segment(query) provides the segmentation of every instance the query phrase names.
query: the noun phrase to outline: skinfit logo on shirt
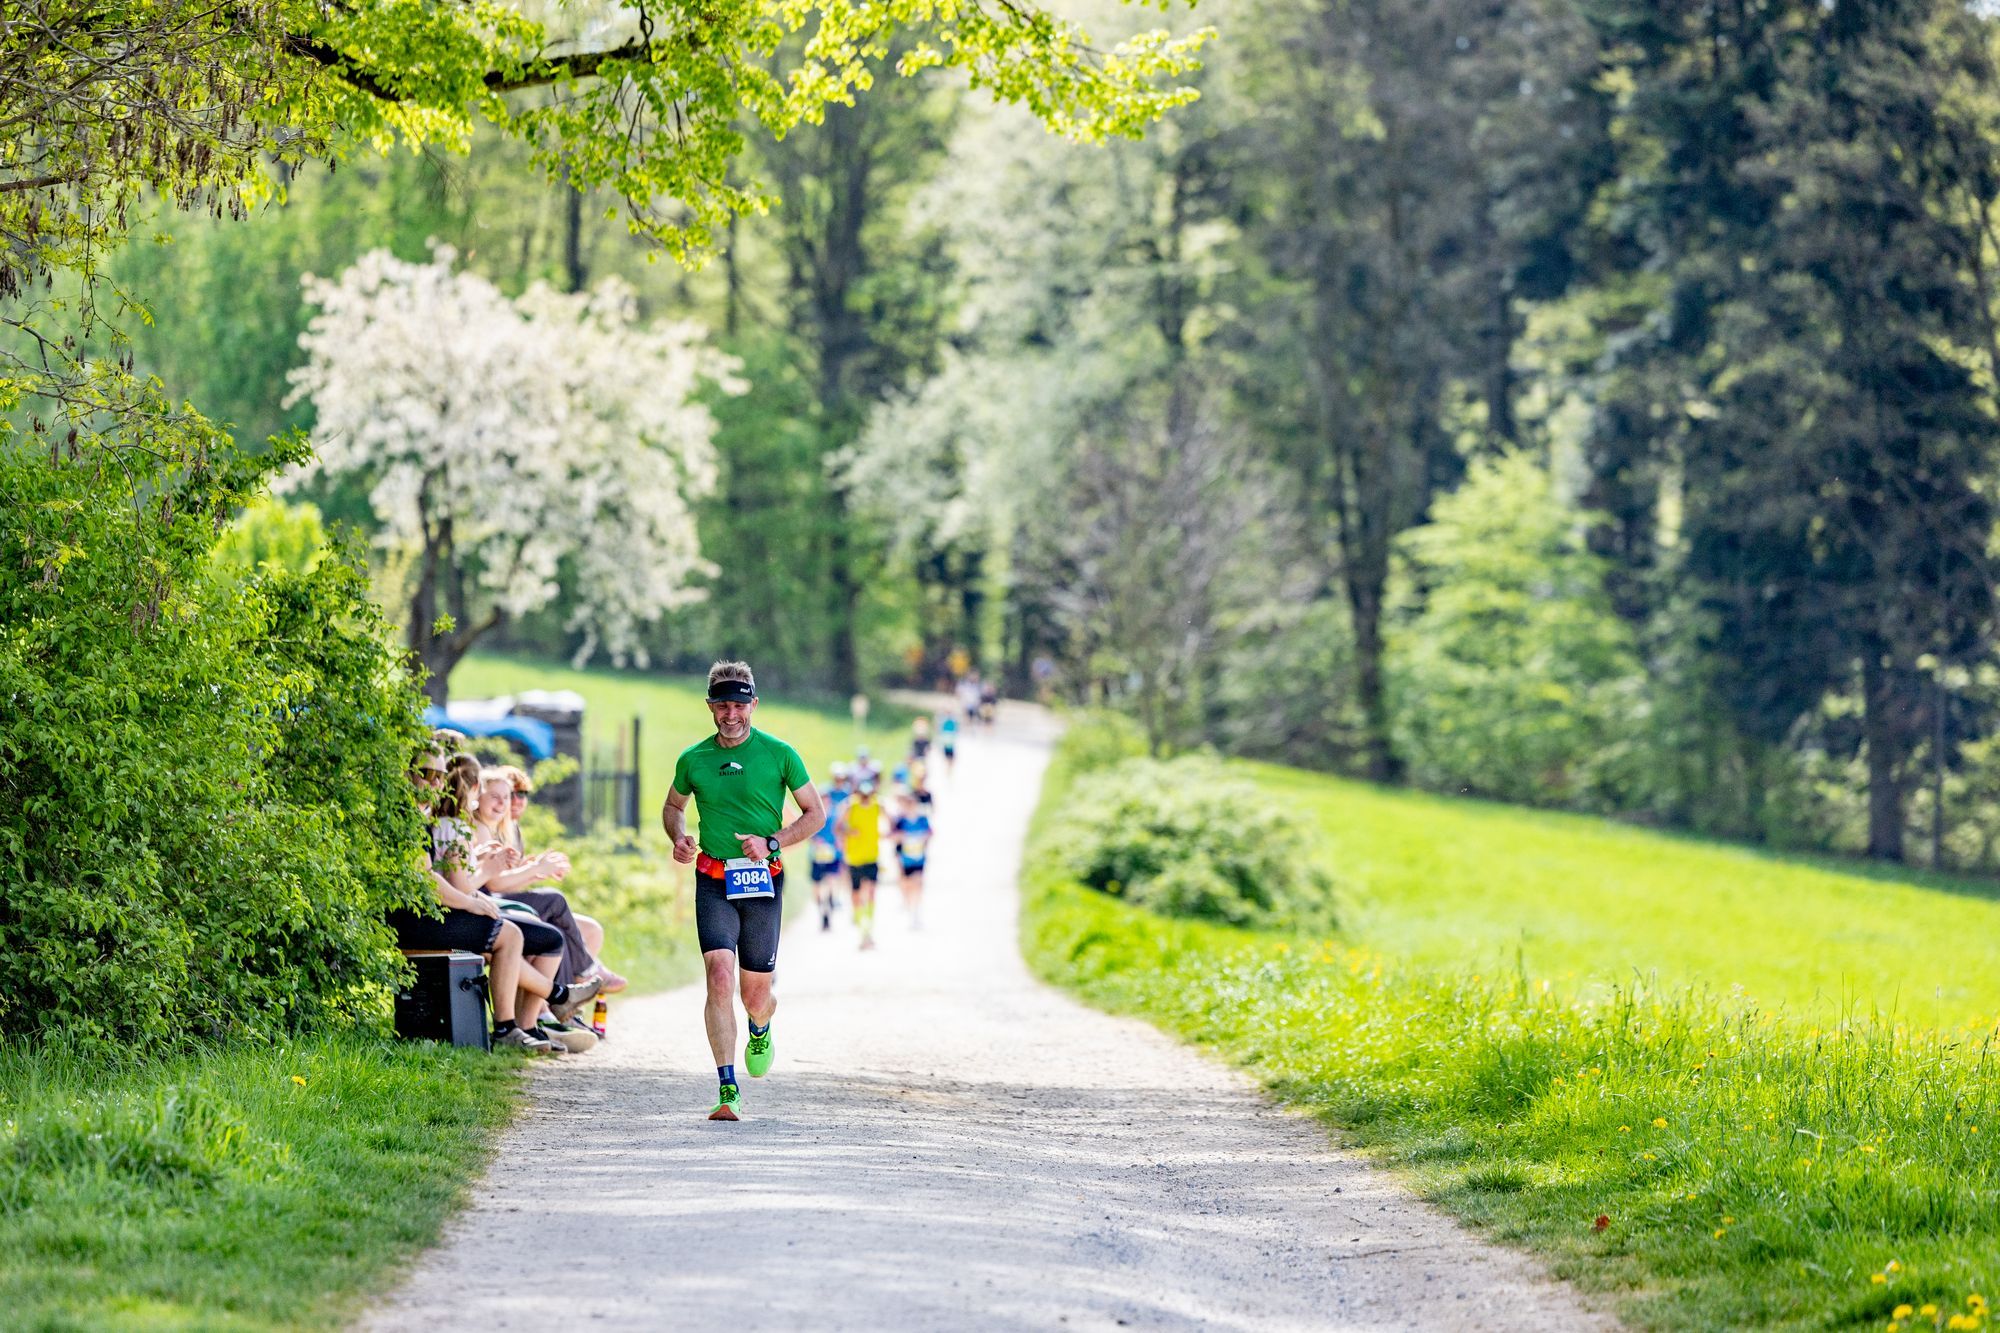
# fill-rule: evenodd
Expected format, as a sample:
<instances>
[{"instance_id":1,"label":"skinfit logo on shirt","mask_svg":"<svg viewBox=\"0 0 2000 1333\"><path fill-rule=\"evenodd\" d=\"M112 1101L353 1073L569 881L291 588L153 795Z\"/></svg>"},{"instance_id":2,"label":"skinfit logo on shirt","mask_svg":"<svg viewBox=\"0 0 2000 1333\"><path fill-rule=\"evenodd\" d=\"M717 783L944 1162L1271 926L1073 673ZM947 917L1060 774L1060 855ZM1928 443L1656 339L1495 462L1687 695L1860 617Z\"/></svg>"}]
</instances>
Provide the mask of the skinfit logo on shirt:
<instances>
[{"instance_id":1,"label":"skinfit logo on shirt","mask_svg":"<svg viewBox=\"0 0 2000 1333\"><path fill-rule=\"evenodd\" d=\"M719 771L724 774L739 773L743 771L744 767L740 762L734 761L725 761L720 767Z\"/></svg>"}]
</instances>

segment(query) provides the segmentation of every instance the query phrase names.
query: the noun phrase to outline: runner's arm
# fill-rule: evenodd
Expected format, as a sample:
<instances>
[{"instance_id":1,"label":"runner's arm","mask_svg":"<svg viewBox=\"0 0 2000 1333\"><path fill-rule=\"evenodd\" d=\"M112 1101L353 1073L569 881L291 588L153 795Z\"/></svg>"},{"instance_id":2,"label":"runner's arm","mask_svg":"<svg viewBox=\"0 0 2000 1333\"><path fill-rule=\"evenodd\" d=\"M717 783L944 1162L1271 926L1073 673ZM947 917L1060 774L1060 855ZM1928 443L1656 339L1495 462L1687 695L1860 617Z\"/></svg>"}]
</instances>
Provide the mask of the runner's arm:
<instances>
[{"instance_id":1,"label":"runner's arm","mask_svg":"<svg viewBox=\"0 0 2000 1333\"><path fill-rule=\"evenodd\" d=\"M671 787L662 808L662 826L673 845L673 853L676 860L684 864L692 862L696 855L695 841L686 829L686 807L692 795Z\"/></svg>"},{"instance_id":2,"label":"runner's arm","mask_svg":"<svg viewBox=\"0 0 2000 1333\"><path fill-rule=\"evenodd\" d=\"M777 834L781 846L791 846L808 840L825 825L827 812L824 800L811 781L791 793L800 808L800 814Z\"/></svg>"}]
</instances>

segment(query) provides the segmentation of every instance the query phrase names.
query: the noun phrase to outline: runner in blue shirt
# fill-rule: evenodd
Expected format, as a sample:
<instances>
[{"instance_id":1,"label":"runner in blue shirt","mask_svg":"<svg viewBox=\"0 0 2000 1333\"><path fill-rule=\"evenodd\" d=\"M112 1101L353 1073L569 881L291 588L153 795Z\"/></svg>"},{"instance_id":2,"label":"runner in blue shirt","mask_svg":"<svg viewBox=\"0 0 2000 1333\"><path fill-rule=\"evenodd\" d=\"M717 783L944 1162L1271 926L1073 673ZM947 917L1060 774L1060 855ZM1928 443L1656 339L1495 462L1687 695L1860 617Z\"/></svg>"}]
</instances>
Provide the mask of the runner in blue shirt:
<instances>
[{"instance_id":1,"label":"runner in blue shirt","mask_svg":"<svg viewBox=\"0 0 2000 1333\"><path fill-rule=\"evenodd\" d=\"M939 723L939 744L945 763L945 771L948 778L954 769L959 726L957 718L950 714L946 714Z\"/></svg>"},{"instance_id":2,"label":"runner in blue shirt","mask_svg":"<svg viewBox=\"0 0 2000 1333\"><path fill-rule=\"evenodd\" d=\"M840 810L851 794L851 779L848 764L836 763L831 766L829 788L826 794L828 820L813 837L810 848L813 893L824 931L831 930L833 912L838 900L838 889L845 876L845 867L835 832Z\"/></svg>"},{"instance_id":3,"label":"runner in blue shirt","mask_svg":"<svg viewBox=\"0 0 2000 1333\"><path fill-rule=\"evenodd\" d=\"M922 929L922 899L929 841L932 833L931 821L922 811L914 795L906 793L899 797L892 832L900 863L902 897L913 928Z\"/></svg>"}]
</instances>

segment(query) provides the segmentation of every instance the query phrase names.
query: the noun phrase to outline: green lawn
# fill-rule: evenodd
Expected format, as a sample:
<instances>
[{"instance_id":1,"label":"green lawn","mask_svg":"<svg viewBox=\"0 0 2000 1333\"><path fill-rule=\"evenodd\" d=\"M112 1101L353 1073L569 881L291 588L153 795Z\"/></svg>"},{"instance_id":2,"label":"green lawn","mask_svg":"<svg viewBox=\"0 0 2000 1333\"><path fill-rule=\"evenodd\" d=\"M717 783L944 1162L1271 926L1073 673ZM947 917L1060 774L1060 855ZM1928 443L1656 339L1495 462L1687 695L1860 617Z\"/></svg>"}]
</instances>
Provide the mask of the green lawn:
<instances>
[{"instance_id":1,"label":"green lawn","mask_svg":"<svg viewBox=\"0 0 2000 1333\"><path fill-rule=\"evenodd\" d=\"M385 1286L388 1270L430 1243L484 1165L490 1143L516 1101L518 1059L361 1037L322 1037L279 1048L229 1046L145 1061L101 1053L85 1056L54 1047L0 1049L0 1306L6 1328L95 1330L101 1328L316 1329L331 1327Z\"/></svg>"},{"instance_id":2,"label":"green lawn","mask_svg":"<svg viewBox=\"0 0 2000 1333\"><path fill-rule=\"evenodd\" d=\"M1673 986L1694 985L1726 997L1737 989L1759 1003L1820 1021L1877 1007L1911 1023L1948 1027L2000 1017L2000 972L1980 963L2000 934L2000 890L1988 883L1809 857L1791 857L1578 816L1389 789L1270 765L1247 765L1266 791L1309 816L1325 831L1328 866L1344 884L1344 936L1404 962L1490 973L1523 964L1532 976L1594 993L1640 976Z\"/></svg>"}]
</instances>

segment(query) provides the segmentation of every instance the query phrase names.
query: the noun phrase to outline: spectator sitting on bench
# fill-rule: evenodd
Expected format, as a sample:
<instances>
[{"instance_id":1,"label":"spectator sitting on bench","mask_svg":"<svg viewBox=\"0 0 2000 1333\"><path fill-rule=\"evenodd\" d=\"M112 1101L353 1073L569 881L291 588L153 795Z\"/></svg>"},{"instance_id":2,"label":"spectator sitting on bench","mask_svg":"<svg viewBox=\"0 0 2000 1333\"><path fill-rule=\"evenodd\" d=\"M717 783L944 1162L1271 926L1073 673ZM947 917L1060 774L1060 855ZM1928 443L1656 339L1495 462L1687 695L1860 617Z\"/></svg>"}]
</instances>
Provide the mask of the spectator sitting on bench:
<instances>
[{"instance_id":1,"label":"spectator sitting on bench","mask_svg":"<svg viewBox=\"0 0 2000 1333\"><path fill-rule=\"evenodd\" d=\"M519 857L511 848L495 846L487 856L478 855L472 822L478 811L480 766L475 757L460 752L446 762L445 789L432 799L434 867L456 888L466 893L488 890L489 881L519 865ZM599 988L594 980L573 987L554 980L563 952L562 933L525 910L511 919L524 936L523 953L529 965L521 969L517 984L522 993L517 1012L530 1037L539 1040L533 1020L544 999L558 1020L566 1022Z\"/></svg>"},{"instance_id":2,"label":"spectator sitting on bench","mask_svg":"<svg viewBox=\"0 0 2000 1333\"><path fill-rule=\"evenodd\" d=\"M514 864L486 880L486 891L523 907L562 935L564 946L551 979L568 989L570 1004L579 1005L597 995L604 982L595 972L596 964L566 895L557 889L528 887L540 879L563 879L570 869L567 857L557 851L525 859L507 842L504 825L509 812L511 783L490 769L483 773L472 837L476 855L509 858ZM538 1022L544 1033L575 1053L592 1048L598 1039L587 1025L551 1011Z\"/></svg>"},{"instance_id":3,"label":"spectator sitting on bench","mask_svg":"<svg viewBox=\"0 0 2000 1333\"><path fill-rule=\"evenodd\" d=\"M517 1005L524 994L521 977L531 971L524 964L525 935L517 924L503 920L496 901L452 882L433 862L431 874L442 917L399 908L386 914L400 948L411 950L462 950L488 956L495 1022L493 1045L548 1055L557 1054L563 1048L521 1028L516 1021ZM421 756L411 776L426 807L442 802L449 769L443 756L431 750Z\"/></svg>"},{"instance_id":4,"label":"spectator sitting on bench","mask_svg":"<svg viewBox=\"0 0 2000 1333\"><path fill-rule=\"evenodd\" d=\"M500 839L525 857L527 851L520 821L534 786L529 775L517 766L506 765L486 770L485 781L490 784L498 776L503 776L509 784L507 803L499 808ZM584 913L574 915L587 956L596 961L582 974L599 976L603 981L602 994L615 994L627 988L627 980L602 962L604 930L600 922ZM562 868L553 878L562 879L569 868L568 859L559 852L544 853ZM485 818L491 806L482 801L482 823L489 825L495 820ZM497 799L499 793L488 786L488 796Z\"/></svg>"}]
</instances>

